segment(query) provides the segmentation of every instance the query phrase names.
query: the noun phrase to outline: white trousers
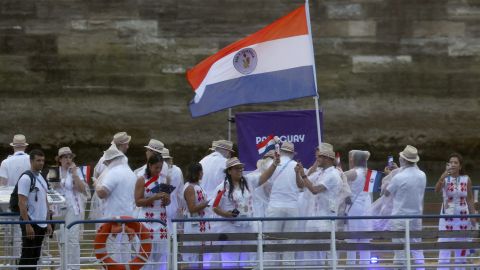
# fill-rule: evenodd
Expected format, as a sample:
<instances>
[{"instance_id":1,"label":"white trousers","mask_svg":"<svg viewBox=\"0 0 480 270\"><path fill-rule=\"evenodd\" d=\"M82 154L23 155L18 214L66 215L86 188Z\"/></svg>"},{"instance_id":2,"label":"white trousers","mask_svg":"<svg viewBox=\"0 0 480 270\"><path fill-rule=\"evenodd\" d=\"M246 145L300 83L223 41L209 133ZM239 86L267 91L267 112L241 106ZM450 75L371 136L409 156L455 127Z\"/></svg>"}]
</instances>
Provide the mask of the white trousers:
<instances>
[{"instance_id":1,"label":"white trousers","mask_svg":"<svg viewBox=\"0 0 480 270\"><path fill-rule=\"evenodd\" d=\"M265 221L265 232L294 232L298 229L297 225L298 221ZM266 217L298 217L299 208L286 208L268 207L266 213ZM288 260L291 262L283 262L283 265L294 265L295 253L293 252L283 252L279 253L265 253L265 261L281 259L284 260ZM281 242L288 244L295 243L295 240L288 240L284 241L280 241ZM279 265L278 262L267 262L266 265ZM275 241L270 241L270 243L278 243L279 241Z\"/></svg>"},{"instance_id":2,"label":"white trousers","mask_svg":"<svg viewBox=\"0 0 480 270\"><path fill-rule=\"evenodd\" d=\"M396 231L404 231L405 229L406 220L397 219L399 220L390 220L391 230ZM405 250L395 250L394 253L394 263L399 264L405 265L406 261ZM424 256L423 251L419 250L411 250L411 255L415 259L415 263L420 265L424 265ZM410 231L417 231L422 230L422 219L410 219L409 222ZM394 238L391 242L398 243L405 243L405 238ZM412 243L416 243L421 242L421 238L411 238L410 241ZM415 268L419 270L423 270L426 268Z\"/></svg>"},{"instance_id":3,"label":"white trousers","mask_svg":"<svg viewBox=\"0 0 480 270\"><path fill-rule=\"evenodd\" d=\"M80 269L80 236L81 228L80 224L78 224L73 226L65 232L68 234L66 245L67 245L67 269ZM75 221L83 220L83 214L79 213L77 216L72 206L68 206L65 215L65 224L67 225ZM61 230L56 231L59 241L63 241L64 236ZM60 252L62 255L63 251L60 247Z\"/></svg>"},{"instance_id":4,"label":"white trousers","mask_svg":"<svg viewBox=\"0 0 480 270\"><path fill-rule=\"evenodd\" d=\"M466 264L467 262L467 255L469 251L470 250L462 250L456 249L458 250L440 250L439 253L439 258L438 263L441 264L449 264L451 261L451 254L453 251L455 257L454 262L456 264ZM441 242L456 241L470 241L469 239L463 238L441 238L437 241ZM451 269L460 270L464 270L467 268L463 267L456 267L452 268L448 267L438 267L437 270L446 270Z\"/></svg>"}]
</instances>

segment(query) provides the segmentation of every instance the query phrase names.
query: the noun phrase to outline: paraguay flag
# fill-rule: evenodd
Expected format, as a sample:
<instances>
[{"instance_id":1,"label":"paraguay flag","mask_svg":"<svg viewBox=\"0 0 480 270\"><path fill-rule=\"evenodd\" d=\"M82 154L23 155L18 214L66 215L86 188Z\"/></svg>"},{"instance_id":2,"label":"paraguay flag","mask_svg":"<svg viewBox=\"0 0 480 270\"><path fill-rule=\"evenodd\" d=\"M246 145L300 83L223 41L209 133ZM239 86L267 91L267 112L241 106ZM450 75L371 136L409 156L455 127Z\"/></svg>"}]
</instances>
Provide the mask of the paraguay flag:
<instances>
[{"instance_id":1,"label":"paraguay flag","mask_svg":"<svg viewBox=\"0 0 480 270\"><path fill-rule=\"evenodd\" d=\"M363 191L371 193L372 192L376 192L380 191L381 185L381 181L383 177L383 173L375 170L372 170L368 169L366 174L366 178L364 187Z\"/></svg>"},{"instance_id":2,"label":"paraguay flag","mask_svg":"<svg viewBox=\"0 0 480 270\"><path fill-rule=\"evenodd\" d=\"M269 135L266 139L256 145L259 155L263 156L265 154L269 151L275 149L275 142L274 137L273 135Z\"/></svg>"},{"instance_id":3,"label":"paraguay flag","mask_svg":"<svg viewBox=\"0 0 480 270\"><path fill-rule=\"evenodd\" d=\"M194 97L189 106L192 117L197 117L242 104L273 102L317 95L314 72L314 59L312 41L309 29L308 6L304 5L257 32L224 48L215 54L205 59L187 72L187 78L195 93Z\"/></svg>"}]
</instances>

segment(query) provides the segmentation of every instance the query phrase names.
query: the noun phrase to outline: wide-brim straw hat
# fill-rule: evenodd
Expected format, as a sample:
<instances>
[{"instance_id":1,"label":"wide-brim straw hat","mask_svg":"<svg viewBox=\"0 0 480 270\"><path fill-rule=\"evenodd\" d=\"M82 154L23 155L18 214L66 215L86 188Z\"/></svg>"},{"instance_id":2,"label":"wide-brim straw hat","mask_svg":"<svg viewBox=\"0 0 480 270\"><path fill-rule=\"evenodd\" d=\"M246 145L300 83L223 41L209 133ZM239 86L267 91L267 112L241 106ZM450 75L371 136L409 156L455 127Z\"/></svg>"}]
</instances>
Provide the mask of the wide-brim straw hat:
<instances>
[{"instance_id":1,"label":"wide-brim straw hat","mask_svg":"<svg viewBox=\"0 0 480 270\"><path fill-rule=\"evenodd\" d=\"M62 147L58 150L58 154L57 157L59 158L65 155L72 155L70 156L74 157L76 156L69 147Z\"/></svg>"},{"instance_id":2,"label":"wide-brim straw hat","mask_svg":"<svg viewBox=\"0 0 480 270\"><path fill-rule=\"evenodd\" d=\"M209 149L209 150L214 151L217 146L218 142L219 141L214 140L216 141L212 141L212 145Z\"/></svg>"},{"instance_id":3,"label":"wide-brim straw hat","mask_svg":"<svg viewBox=\"0 0 480 270\"><path fill-rule=\"evenodd\" d=\"M151 139L146 147L145 145L144 147L155 152L162 154L162 150L164 149L164 145L163 142L160 141L155 139Z\"/></svg>"},{"instance_id":4,"label":"wide-brim straw hat","mask_svg":"<svg viewBox=\"0 0 480 270\"><path fill-rule=\"evenodd\" d=\"M321 143L318 148L319 154L319 155L327 157L333 159L335 159L335 153L331 144L327 143Z\"/></svg>"},{"instance_id":5,"label":"wide-brim straw hat","mask_svg":"<svg viewBox=\"0 0 480 270\"><path fill-rule=\"evenodd\" d=\"M104 152L104 157L105 161L109 161L119 157L122 157L124 154L120 151L114 148L110 148L105 151Z\"/></svg>"},{"instance_id":6,"label":"wide-brim straw hat","mask_svg":"<svg viewBox=\"0 0 480 270\"><path fill-rule=\"evenodd\" d=\"M218 140L215 148L219 148L227 150L231 152L236 152L233 149L233 142L226 140Z\"/></svg>"},{"instance_id":7,"label":"wide-brim straw hat","mask_svg":"<svg viewBox=\"0 0 480 270\"><path fill-rule=\"evenodd\" d=\"M235 157L228 159L226 162L226 169L228 169L232 167L240 165L240 166L244 167L244 164L240 162L240 160L236 157Z\"/></svg>"},{"instance_id":8,"label":"wide-brim straw hat","mask_svg":"<svg viewBox=\"0 0 480 270\"><path fill-rule=\"evenodd\" d=\"M132 137L125 132L117 132L113 137L112 143L117 145L126 144L130 142Z\"/></svg>"},{"instance_id":9,"label":"wide-brim straw hat","mask_svg":"<svg viewBox=\"0 0 480 270\"><path fill-rule=\"evenodd\" d=\"M163 159L169 159L173 157L170 156L169 149L165 148L163 148L163 151L162 149L161 154Z\"/></svg>"},{"instance_id":10,"label":"wide-brim straw hat","mask_svg":"<svg viewBox=\"0 0 480 270\"><path fill-rule=\"evenodd\" d=\"M22 147L27 146L29 145L26 140L26 137L22 134L18 134L14 135L12 142L11 141L10 146L15 147Z\"/></svg>"},{"instance_id":11,"label":"wide-brim straw hat","mask_svg":"<svg viewBox=\"0 0 480 270\"><path fill-rule=\"evenodd\" d=\"M290 142L286 141L284 142L283 142L280 148L281 151L287 151L285 152L295 153L294 144Z\"/></svg>"},{"instance_id":12,"label":"wide-brim straw hat","mask_svg":"<svg viewBox=\"0 0 480 270\"><path fill-rule=\"evenodd\" d=\"M398 154L404 159L410 162L418 162L420 159L418 154L418 150L414 147L410 145L407 145L403 151Z\"/></svg>"}]
</instances>

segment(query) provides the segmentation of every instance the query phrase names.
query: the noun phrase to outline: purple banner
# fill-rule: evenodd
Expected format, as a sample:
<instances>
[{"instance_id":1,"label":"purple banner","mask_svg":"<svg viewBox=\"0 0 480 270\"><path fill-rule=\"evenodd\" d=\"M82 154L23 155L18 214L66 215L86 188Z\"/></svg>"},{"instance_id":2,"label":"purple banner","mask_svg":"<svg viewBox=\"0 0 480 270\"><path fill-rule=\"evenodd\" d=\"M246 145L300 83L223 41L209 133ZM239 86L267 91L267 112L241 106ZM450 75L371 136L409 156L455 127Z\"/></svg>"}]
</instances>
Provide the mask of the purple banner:
<instances>
[{"instance_id":1,"label":"purple banner","mask_svg":"<svg viewBox=\"0 0 480 270\"><path fill-rule=\"evenodd\" d=\"M289 141L293 143L297 154L295 158L301 161L304 166L308 167L314 163L314 148L319 145L318 141L315 110L301 110L299 111L259 112L249 113L239 113L235 115L239 156L241 162L245 163L245 170L250 171L255 170L257 160L261 157L257 150L256 145L270 135L278 136L283 141ZM322 127L323 118L320 110L320 126Z\"/></svg>"}]
</instances>

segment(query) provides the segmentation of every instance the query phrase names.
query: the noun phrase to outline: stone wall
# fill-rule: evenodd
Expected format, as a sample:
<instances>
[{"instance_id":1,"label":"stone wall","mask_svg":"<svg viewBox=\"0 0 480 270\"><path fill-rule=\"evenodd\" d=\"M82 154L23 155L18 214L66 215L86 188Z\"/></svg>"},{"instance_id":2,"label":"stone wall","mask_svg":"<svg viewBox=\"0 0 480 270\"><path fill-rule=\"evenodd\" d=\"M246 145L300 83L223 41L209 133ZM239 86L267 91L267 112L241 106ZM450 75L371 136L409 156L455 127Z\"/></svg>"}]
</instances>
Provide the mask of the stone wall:
<instances>
[{"instance_id":1,"label":"stone wall","mask_svg":"<svg viewBox=\"0 0 480 270\"><path fill-rule=\"evenodd\" d=\"M190 117L186 103L194 96L185 79L185 71L203 59L230 43L252 33L304 3L298 0L67 0L0 0L0 141L5 149L13 134L21 131L31 140L50 150L67 143L101 150L115 131L126 130L134 136L134 146L138 149L153 136L180 150L192 146L204 149L211 140L226 136L226 111L196 119ZM417 145L426 159L438 160L454 149L461 151L471 159L480 159L479 125L480 121L480 0L317 0L310 2L311 22L313 32L320 102L325 114L325 139L344 151L352 147L364 147L374 151L374 158L383 160L387 153L395 153L407 143ZM241 106L233 111L246 111L315 108L312 98L258 106ZM186 162L193 155L181 153Z\"/></svg>"}]
</instances>

